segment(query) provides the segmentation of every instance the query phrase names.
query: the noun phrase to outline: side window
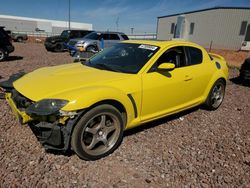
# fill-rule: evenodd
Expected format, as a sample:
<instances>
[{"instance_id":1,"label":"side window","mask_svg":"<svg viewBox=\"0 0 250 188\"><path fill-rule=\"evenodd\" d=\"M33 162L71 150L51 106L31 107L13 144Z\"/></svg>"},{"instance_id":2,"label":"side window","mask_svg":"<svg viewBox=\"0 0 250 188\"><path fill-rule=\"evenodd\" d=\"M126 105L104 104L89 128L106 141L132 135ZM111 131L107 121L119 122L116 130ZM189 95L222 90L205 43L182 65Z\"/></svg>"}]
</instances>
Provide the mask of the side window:
<instances>
[{"instance_id":1,"label":"side window","mask_svg":"<svg viewBox=\"0 0 250 188\"><path fill-rule=\"evenodd\" d=\"M86 31L81 31L80 33L81 37L83 37L89 33Z\"/></svg>"},{"instance_id":2,"label":"side window","mask_svg":"<svg viewBox=\"0 0 250 188\"><path fill-rule=\"evenodd\" d=\"M116 34L110 34L110 40L120 40L119 36Z\"/></svg>"},{"instance_id":3,"label":"side window","mask_svg":"<svg viewBox=\"0 0 250 188\"><path fill-rule=\"evenodd\" d=\"M179 47L174 47L169 49L161 55L157 61L156 62L151 69L151 71L154 70L156 70L159 65L163 63L171 63L175 64L176 68L182 67L186 66L186 60L184 50L185 49L181 46L177 46Z\"/></svg>"},{"instance_id":4,"label":"side window","mask_svg":"<svg viewBox=\"0 0 250 188\"><path fill-rule=\"evenodd\" d=\"M109 40L109 34L103 34L102 36L104 40Z\"/></svg>"},{"instance_id":5,"label":"side window","mask_svg":"<svg viewBox=\"0 0 250 188\"><path fill-rule=\"evenodd\" d=\"M78 38L81 37L80 32L78 31L71 30L70 37L74 38Z\"/></svg>"},{"instance_id":6,"label":"side window","mask_svg":"<svg viewBox=\"0 0 250 188\"><path fill-rule=\"evenodd\" d=\"M186 47L188 55L189 62L188 60L188 65L196 65L202 63L203 59L202 51L200 49L192 47Z\"/></svg>"}]
</instances>

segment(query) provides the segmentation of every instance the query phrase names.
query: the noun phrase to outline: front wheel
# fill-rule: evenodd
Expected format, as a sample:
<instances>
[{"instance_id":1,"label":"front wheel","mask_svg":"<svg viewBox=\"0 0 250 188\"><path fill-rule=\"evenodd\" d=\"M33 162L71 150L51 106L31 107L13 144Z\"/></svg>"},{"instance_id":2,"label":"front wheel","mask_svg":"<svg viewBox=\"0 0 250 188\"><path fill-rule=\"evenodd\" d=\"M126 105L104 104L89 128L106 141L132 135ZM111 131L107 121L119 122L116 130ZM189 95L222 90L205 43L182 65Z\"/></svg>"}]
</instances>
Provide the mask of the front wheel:
<instances>
[{"instance_id":1,"label":"front wheel","mask_svg":"<svg viewBox=\"0 0 250 188\"><path fill-rule=\"evenodd\" d=\"M211 89L207 98L205 102L205 107L209 110L214 110L218 108L221 104L224 98L225 92L225 82L221 79L220 79L216 81Z\"/></svg>"},{"instance_id":2,"label":"front wheel","mask_svg":"<svg viewBox=\"0 0 250 188\"><path fill-rule=\"evenodd\" d=\"M63 52L64 51L64 47L62 43L57 43L59 44L56 44L54 51L57 52Z\"/></svg>"},{"instance_id":3,"label":"front wheel","mask_svg":"<svg viewBox=\"0 0 250 188\"><path fill-rule=\"evenodd\" d=\"M123 137L124 125L121 113L114 107L110 105L101 105L92 109L85 114L83 116L76 125L73 131L72 136L71 144L72 148L80 158L87 160L96 160L106 156L113 152L120 144Z\"/></svg>"}]
</instances>

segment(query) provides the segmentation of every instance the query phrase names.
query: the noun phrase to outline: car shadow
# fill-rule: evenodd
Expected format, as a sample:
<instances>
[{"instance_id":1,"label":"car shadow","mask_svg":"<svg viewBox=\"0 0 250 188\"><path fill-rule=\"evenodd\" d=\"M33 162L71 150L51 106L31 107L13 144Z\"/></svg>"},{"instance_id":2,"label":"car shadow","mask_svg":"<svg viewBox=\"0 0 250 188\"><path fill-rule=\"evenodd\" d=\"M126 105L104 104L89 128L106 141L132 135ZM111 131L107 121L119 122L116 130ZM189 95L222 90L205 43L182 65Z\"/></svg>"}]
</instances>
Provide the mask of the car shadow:
<instances>
[{"instance_id":1,"label":"car shadow","mask_svg":"<svg viewBox=\"0 0 250 188\"><path fill-rule=\"evenodd\" d=\"M24 58L21 56L9 56L5 59L5 63L7 60L7 62L12 61L21 60Z\"/></svg>"},{"instance_id":2,"label":"car shadow","mask_svg":"<svg viewBox=\"0 0 250 188\"><path fill-rule=\"evenodd\" d=\"M181 117L196 111L203 108L201 106L197 106L199 107L196 107L180 112L179 113L164 117L157 120L152 121L141 125L137 127L127 130L124 133L124 137L133 135L148 129L150 129L160 125L168 122L171 121L175 120Z\"/></svg>"},{"instance_id":3,"label":"car shadow","mask_svg":"<svg viewBox=\"0 0 250 188\"><path fill-rule=\"evenodd\" d=\"M247 81L248 80L243 80L238 76L239 77L235 77L230 79L229 80L235 84L243 86L250 87L250 81L249 80Z\"/></svg>"}]
</instances>

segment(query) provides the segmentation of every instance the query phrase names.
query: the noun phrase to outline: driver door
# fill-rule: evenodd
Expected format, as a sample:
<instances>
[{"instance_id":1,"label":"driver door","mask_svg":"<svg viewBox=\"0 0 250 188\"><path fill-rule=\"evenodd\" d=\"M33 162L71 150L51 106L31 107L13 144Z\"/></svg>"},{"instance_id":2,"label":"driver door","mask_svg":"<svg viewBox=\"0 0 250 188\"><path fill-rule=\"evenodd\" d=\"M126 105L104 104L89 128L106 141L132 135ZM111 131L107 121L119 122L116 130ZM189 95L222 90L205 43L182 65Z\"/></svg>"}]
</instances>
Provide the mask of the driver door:
<instances>
[{"instance_id":1,"label":"driver door","mask_svg":"<svg viewBox=\"0 0 250 188\"><path fill-rule=\"evenodd\" d=\"M193 71L190 71L190 67L186 66L187 60L183 47L175 47L170 49L163 53L150 70L146 73L142 75L142 80L143 88L142 99L141 120L145 121L157 118L177 111L185 108L190 105L190 101L192 97L192 91L189 89L192 88L192 76L189 74ZM157 67L162 63L168 63L175 63L175 69L170 71L166 70L158 70Z\"/></svg>"}]
</instances>

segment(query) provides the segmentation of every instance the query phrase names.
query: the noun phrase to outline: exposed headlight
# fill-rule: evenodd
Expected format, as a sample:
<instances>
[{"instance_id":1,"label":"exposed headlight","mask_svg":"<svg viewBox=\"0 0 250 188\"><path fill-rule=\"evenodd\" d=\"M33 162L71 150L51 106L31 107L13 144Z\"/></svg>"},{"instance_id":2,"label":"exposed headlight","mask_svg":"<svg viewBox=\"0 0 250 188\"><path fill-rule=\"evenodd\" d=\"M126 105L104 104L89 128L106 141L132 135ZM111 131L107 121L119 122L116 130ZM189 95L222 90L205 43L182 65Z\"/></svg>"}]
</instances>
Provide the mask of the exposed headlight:
<instances>
[{"instance_id":1,"label":"exposed headlight","mask_svg":"<svg viewBox=\"0 0 250 188\"><path fill-rule=\"evenodd\" d=\"M34 114L37 115L49 115L57 113L62 108L67 104L68 104L69 101L65 100L57 99L46 99L39 101L31 105L26 109L26 113L30 115Z\"/></svg>"},{"instance_id":2,"label":"exposed headlight","mask_svg":"<svg viewBox=\"0 0 250 188\"><path fill-rule=\"evenodd\" d=\"M55 43L55 40L51 40L51 43Z\"/></svg>"}]
</instances>

